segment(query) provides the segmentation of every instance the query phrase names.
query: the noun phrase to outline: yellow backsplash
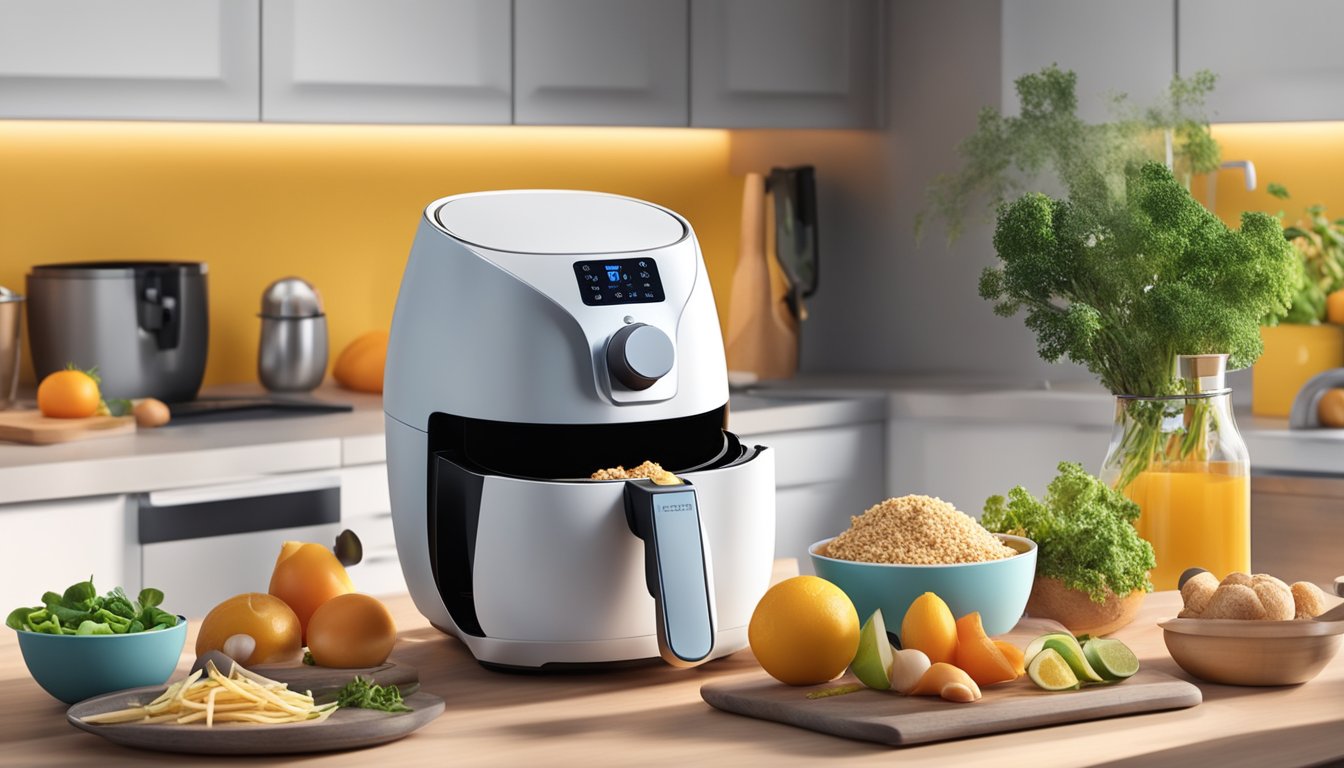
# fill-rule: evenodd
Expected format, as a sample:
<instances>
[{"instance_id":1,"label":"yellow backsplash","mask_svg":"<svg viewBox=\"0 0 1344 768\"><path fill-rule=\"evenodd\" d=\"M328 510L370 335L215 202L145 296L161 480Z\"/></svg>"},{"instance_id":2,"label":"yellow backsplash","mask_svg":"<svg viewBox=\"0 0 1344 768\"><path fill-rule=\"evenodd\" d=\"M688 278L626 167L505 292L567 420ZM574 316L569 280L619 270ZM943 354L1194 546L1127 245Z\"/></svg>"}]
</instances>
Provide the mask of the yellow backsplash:
<instances>
[{"instance_id":1,"label":"yellow backsplash","mask_svg":"<svg viewBox=\"0 0 1344 768\"><path fill-rule=\"evenodd\" d=\"M1332 218L1344 217L1344 122L1300 122L1214 125L1212 133L1220 145L1223 161L1250 160L1256 167L1257 185L1254 191L1246 190L1244 177L1240 170L1223 170L1217 179L1216 212L1231 226L1237 226L1242 211L1284 212L1286 223L1293 223L1302 217L1308 204L1323 204ZM1290 200L1280 200L1267 193L1269 183L1283 184L1291 194ZM1205 183L1200 179L1193 190L1202 200L1205 195Z\"/></svg>"},{"instance_id":2,"label":"yellow backsplash","mask_svg":"<svg viewBox=\"0 0 1344 768\"><path fill-rule=\"evenodd\" d=\"M33 264L86 260L188 260L208 263L211 329L205 384L256 381L259 295L270 281L292 274L312 282L322 294L329 320L332 360L348 341L366 330L389 326L403 267L424 205L438 197L477 190L519 188L591 189L639 197L673 208L691 221L703 248L722 323L736 257L742 180L729 172L729 133L717 130L626 128L479 127L0 121L0 284L24 293L24 276ZM24 381L33 380L25 341Z\"/></svg>"}]
</instances>

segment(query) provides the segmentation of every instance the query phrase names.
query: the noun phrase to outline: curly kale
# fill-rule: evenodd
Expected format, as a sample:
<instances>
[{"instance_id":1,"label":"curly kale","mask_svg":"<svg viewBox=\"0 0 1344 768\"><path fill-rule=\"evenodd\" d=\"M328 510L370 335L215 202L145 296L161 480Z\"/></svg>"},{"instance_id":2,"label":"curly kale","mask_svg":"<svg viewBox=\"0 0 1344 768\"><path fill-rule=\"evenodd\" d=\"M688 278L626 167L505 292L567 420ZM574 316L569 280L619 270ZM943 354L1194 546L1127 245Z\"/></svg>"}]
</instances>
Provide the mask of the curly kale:
<instances>
[{"instance_id":1,"label":"curly kale","mask_svg":"<svg viewBox=\"0 0 1344 768\"><path fill-rule=\"evenodd\" d=\"M1301 265L1275 217L1259 213L1243 213L1240 230L1232 230L1196 201L1162 164L1146 163L1126 171L1124 200L1111 201L1088 197L1059 200L1040 194L1027 194L1000 209L993 242L1003 266L985 269L980 282L980 296L995 302L995 313L1007 317L1025 310L1025 324L1037 335L1039 354L1048 361L1067 359L1086 365L1115 394L1160 395L1176 393L1171 366L1176 355L1228 353L1230 369L1249 367L1263 350L1258 327L1283 316L1299 283Z\"/></svg>"},{"instance_id":2,"label":"curly kale","mask_svg":"<svg viewBox=\"0 0 1344 768\"><path fill-rule=\"evenodd\" d=\"M1037 575L1060 580L1066 587L1088 593L1093 602L1104 602L1108 594L1125 595L1137 590L1152 591L1147 574L1155 565L1154 553L1150 544L1139 536L1133 525L1139 514L1138 506L1074 463L1063 462L1058 465L1059 475L1050 483L1043 501L1038 500L1021 486L1011 489L1007 499L996 495L987 499L981 523L989 531L1025 536L1038 544Z\"/></svg>"}]
</instances>

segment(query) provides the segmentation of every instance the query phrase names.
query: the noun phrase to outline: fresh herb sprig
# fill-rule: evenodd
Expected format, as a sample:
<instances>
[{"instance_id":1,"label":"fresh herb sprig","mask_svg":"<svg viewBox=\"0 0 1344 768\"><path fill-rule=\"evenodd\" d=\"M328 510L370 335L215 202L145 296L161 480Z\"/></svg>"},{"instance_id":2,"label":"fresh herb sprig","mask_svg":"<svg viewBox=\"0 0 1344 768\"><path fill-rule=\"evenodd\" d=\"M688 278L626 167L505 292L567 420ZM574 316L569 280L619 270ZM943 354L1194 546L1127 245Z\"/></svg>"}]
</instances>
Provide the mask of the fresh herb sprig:
<instances>
[{"instance_id":1,"label":"fresh herb sprig","mask_svg":"<svg viewBox=\"0 0 1344 768\"><path fill-rule=\"evenodd\" d=\"M132 601L120 586L99 597L91 577L88 581L76 583L62 593L46 592L42 597L43 606L16 608L7 616L6 625L12 629L46 634L89 635L127 634L162 629L177 625L177 617L159 608L164 598L163 591L151 588L142 589L136 601Z\"/></svg>"},{"instance_id":2,"label":"fresh herb sprig","mask_svg":"<svg viewBox=\"0 0 1344 768\"><path fill-rule=\"evenodd\" d=\"M390 712L407 712L412 710L404 704L400 690L395 686L380 686L360 676L356 676L337 694L337 706L342 707L362 708Z\"/></svg>"},{"instance_id":3,"label":"fresh herb sprig","mask_svg":"<svg viewBox=\"0 0 1344 768\"><path fill-rule=\"evenodd\" d=\"M1139 515L1139 506L1085 471L1078 463L1062 462L1058 466L1059 475L1049 484L1045 498L1039 501L1020 485L1012 489L1007 497L994 496L987 499L981 523L989 531L1027 537L1038 545L1037 574L1043 577L1055 578L1069 588L1088 593L1093 602L1103 603L1109 592L1121 597L1137 590L1152 591L1147 574L1156 564L1151 544L1139 536L1133 524Z\"/></svg>"}]
</instances>

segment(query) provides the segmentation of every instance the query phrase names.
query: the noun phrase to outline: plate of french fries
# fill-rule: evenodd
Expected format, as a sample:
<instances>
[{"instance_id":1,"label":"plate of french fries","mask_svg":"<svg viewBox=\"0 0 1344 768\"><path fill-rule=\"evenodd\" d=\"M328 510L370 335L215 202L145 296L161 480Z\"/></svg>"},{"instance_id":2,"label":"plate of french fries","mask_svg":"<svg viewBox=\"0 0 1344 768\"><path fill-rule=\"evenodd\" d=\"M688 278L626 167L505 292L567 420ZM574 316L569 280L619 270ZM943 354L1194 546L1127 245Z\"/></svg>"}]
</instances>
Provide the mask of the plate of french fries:
<instances>
[{"instance_id":1,"label":"plate of french fries","mask_svg":"<svg viewBox=\"0 0 1344 768\"><path fill-rule=\"evenodd\" d=\"M291 690L288 685L234 665L225 673L209 662L205 668L167 686L154 686L111 693L78 703L68 710L67 719L76 727L125 746L160 751L198 754L271 754L321 752L370 746L400 739L428 723L444 711L443 699L420 691L404 699L411 711L391 713L377 710L339 707L334 702L317 704L310 692Z\"/></svg>"}]
</instances>

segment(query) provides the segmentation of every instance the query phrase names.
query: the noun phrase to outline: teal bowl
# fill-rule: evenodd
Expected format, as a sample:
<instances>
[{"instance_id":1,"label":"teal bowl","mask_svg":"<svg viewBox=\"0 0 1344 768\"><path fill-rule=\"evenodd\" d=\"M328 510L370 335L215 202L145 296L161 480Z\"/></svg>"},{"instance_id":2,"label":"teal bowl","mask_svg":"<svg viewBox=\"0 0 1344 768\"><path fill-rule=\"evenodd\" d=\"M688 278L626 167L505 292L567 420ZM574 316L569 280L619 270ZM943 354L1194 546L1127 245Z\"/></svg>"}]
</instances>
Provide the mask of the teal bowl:
<instances>
[{"instance_id":1,"label":"teal bowl","mask_svg":"<svg viewBox=\"0 0 1344 768\"><path fill-rule=\"evenodd\" d=\"M177 624L171 628L123 635L55 635L16 630L22 655L30 673L38 684L52 696L68 704L113 691L165 683L176 669L187 635L186 618L179 616Z\"/></svg>"},{"instance_id":2,"label":"teal bowl","mask_svg":"<svg viewBox=\"0 0 1344 768\"><path fill-rule=\"evenodd\" d=\"M880 607L888 630L897 631L910 604L925 592L935 592L948 606L956 619L978 610L987 635L998 635L1010 631L1022 616L1033 585L1037 555L1036 543L1024 538L997 533L998 538L1021 554L998 560L974 563L939 565L914 565L867 563L830 558L816 553L832 539L815 542L808 550L816 575L837 585L851 598L862 622Z\"/></svg>"}]
</instances>

